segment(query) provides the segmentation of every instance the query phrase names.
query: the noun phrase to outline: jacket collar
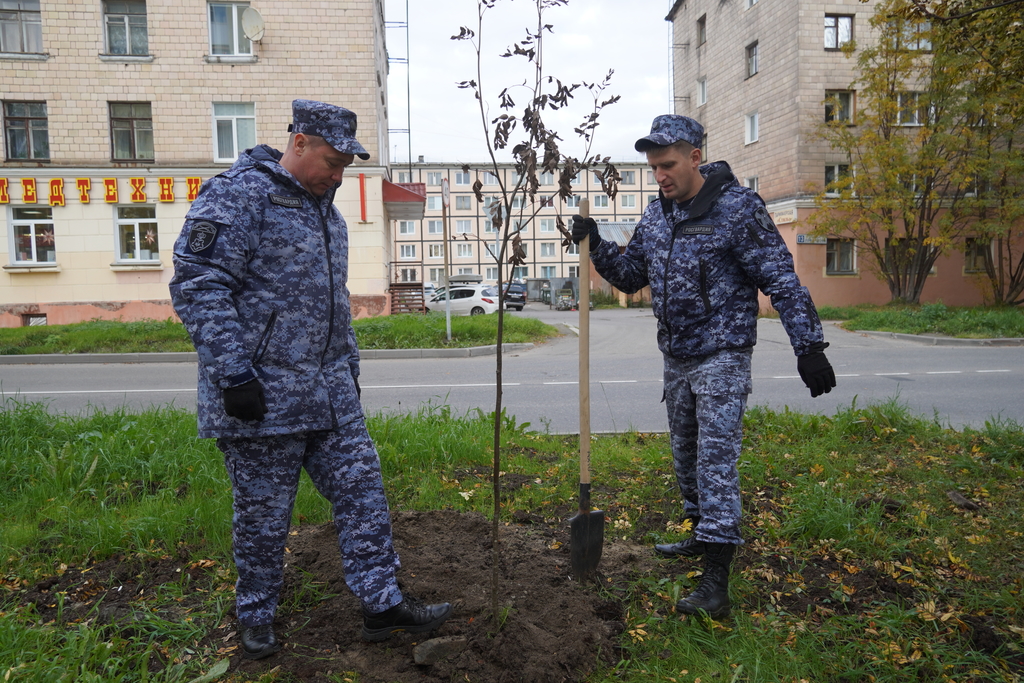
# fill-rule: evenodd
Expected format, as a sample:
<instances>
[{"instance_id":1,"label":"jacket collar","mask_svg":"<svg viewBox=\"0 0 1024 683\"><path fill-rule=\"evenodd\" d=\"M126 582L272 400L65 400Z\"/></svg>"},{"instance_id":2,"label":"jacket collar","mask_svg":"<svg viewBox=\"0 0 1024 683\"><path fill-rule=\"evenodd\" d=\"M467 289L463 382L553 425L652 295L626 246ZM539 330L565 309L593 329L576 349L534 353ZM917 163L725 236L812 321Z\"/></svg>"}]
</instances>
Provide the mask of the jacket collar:
<instances>
[{"instance_id":1,"label":"jacket collar","mask_svg":"<svg viewBox=\"0 0 1024 683\"><path fill-rule=\"evenodd\" d=\"M716 201L726 189L737 182L727 162L723 161L709 163L699 168L700 172L704 178L704 183L692 201L686 212L686 219L699 217L709 211ZM675 209L674 202L664 197L663 193L659 189L659 200L666 218L671 215Z\"/></svg>"}]
</instances>

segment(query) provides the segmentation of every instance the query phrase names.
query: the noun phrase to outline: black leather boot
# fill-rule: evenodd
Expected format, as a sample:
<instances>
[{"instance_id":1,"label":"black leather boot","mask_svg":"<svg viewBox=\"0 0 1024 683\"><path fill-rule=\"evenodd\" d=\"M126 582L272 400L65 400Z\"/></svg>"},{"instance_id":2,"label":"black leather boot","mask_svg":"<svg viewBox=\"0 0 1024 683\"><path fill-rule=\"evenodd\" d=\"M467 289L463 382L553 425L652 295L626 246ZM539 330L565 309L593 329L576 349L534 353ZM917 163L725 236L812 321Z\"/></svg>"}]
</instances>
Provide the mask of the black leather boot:
<instances>
[{"instance_id":1,"label":"black leather boot","mask_svg":"<svg viewBox=\"0 0 1024 683\"><path fill-rule=\"evenodd\" d=\"M271 624L267 624L244 628L242 632L241 639L243 647L242 658L253 660L265 658L277 652L282 648L282 644L277 639Z\"/></svg>"},{"instance_id":2,"label":"black leather boot","mask_svg":"<svg viewBox=\"0 0 1024 683\"><path fill-rule=\"evenodd\" d=\"M728 577L736 546L732 544L712 543L705 543L705 563L704 572L699 585L690 595L678 601L676 607L680 613L695 615L703 612L716 620L729 616L731 609L728 591Z\"/></svg>"},{"instance_id":3,"label":"black leather boot","mask_svg":"<svg viewBox=\"0 0 1024 683\"><path fill-rule=\"evenodd\" d=\"M683 518L691 520L692 524L690 537L679 542L668 544L659 544L655 545L655 553L664 557L677 557L694 558L699 557L704 554L705 548L705 543L697 539L695 535L695 530L701 519L700 515Z\"/></svg>"},{"instance_id":4,"label":"black leather boot","mask_svg":"<svg viewBox=\"0 0 1024 683\"><path fill-rule=\"evenodd\" d=\"M450 603L424 604L413 598L407 596L403 602L381 613L375 614L364 613L364 623L362 629L362 638L369 641L382 641L397 632L421 633L433 630L441 626L450 616L452 609Z\"/></svg>"}]
</instances>

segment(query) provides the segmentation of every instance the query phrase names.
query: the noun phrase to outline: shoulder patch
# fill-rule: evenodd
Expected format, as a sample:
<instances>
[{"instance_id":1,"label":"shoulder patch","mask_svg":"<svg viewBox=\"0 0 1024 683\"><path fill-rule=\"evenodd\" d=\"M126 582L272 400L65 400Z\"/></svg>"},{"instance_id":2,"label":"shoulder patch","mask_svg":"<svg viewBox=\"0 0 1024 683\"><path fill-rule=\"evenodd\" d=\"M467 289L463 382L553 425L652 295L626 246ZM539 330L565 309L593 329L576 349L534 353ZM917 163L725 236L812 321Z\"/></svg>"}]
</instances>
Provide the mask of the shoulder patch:
<instances>
[{"instance_id":1,"label":"shoulder patch","mask_svg":"<svg viewBox=\"0 0 1024 683\"><path fill-rule=\"evenodd\" d=\"M776 229L775 225L766 209L764 207L760 207L755 210L754 215L755 218L763 230L772 231Z\"/></svg>"},{"instance_id":2,"label":"shoulder patch","mask_svg":"<svg viewBox=\"0 0 1024 683\"><path fill-rule=\"evenodd\" d=\"M298 197L292 197L279 195L271 193L267 195L271 203L290 208L302 208L302 199Z\"/></svg>"},{"instance_id":3,"label":"shoulder patch","mask_svg":"<svg viewBox=\"0 0 1024 683\"><path fill-rule=\"evenodd\" d=\"M217 227L213 223L206 221L200 221L193 224L190 229L188 240L188 246L192 253L198 253L206 250L213 246L217 237L218 233Z\"/></svg>"}]
</instances>

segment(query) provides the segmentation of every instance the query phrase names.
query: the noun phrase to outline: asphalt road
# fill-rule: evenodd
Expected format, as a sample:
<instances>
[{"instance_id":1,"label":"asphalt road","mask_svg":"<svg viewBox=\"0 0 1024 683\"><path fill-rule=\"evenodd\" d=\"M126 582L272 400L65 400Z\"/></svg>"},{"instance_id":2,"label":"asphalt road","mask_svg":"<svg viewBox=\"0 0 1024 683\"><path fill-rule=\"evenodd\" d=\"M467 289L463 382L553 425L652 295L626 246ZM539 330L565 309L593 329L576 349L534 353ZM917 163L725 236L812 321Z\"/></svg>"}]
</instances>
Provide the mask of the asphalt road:
<instances>
[{"instance_id":1,"label":"asphalt road","mask_svg":"<svg viewBox=\"0 0 1024 683\"><path fill-rule=\"evenodd\" d=\"M999 417L1024 424L1024 347L932 346L913 341L850 333L831 325L826 325L827 354L836 370L838 385L831 393L813 400L796 374L796 363L783 328L777 320L762 319L753 361L754 389L749 404L831 415L855 401L858 406L895 399L914 412L957 429ZM655 342L655 320L647 309L591 311L591 428L594 433L631 430L666 431L667 425L662 397L662 361ZM52 411L77 413L95 407L140 407L170 403L190 409L195 408L195 363L149 363L0 365L0 394L46 403ZM578 428L578 312L557 312L539 304L529 304L523 313L563 327L563 336L528 350L504 354L502 406L519 421L550 432L577 432ZM447 403L458 414L477 409L489 412L495 410L496 358L492 355L463 358L397 359L363 359L361 379L366 412L409 412Z\"/></svg>"}]
</instances>

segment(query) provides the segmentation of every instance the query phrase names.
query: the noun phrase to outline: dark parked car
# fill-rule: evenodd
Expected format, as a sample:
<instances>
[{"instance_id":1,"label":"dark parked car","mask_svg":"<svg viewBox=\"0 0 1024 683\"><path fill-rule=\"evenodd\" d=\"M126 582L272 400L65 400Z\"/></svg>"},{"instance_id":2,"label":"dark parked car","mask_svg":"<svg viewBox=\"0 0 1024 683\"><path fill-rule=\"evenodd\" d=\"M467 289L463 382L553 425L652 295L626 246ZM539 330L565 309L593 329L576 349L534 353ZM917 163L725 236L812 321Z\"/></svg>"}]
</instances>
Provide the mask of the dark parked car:
<instances>
[{"instance_id":1,"label":"dark parked car","mask_svg":"<svg viewBox=\"0 0 1024 683\"><path fill-rule=\"evenodd\" d=\"M518 311L522 311L526 302L526 288L524 285L515 283L506 283L505 288L505 302L506 308L514 309Z\"/></svg>"}]
</instances>

